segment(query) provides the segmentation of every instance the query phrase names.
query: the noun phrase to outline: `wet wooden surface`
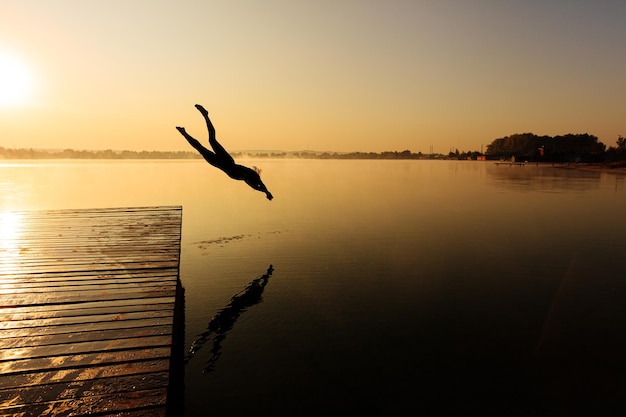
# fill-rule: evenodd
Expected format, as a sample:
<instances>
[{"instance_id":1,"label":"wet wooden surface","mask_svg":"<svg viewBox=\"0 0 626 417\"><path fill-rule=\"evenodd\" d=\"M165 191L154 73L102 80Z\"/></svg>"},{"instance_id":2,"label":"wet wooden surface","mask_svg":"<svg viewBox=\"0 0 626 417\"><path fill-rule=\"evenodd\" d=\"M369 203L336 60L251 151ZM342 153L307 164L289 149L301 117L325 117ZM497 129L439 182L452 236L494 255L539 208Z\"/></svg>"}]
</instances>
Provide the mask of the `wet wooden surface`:
<instances>
[{"instance_id":1,"label":"wet wooden surface","mask_svg":"<svg viewBox=\"0 0 626 417\"><path fill-rule=\"evenodd\" d=\"M0 218L0 416L64 416L69 415L166 416L170 379L175 305L180 287L178 277L182 212L181 207L147 207L137 208L73 210L3 213Z\"/></svg>"}]
</instances>

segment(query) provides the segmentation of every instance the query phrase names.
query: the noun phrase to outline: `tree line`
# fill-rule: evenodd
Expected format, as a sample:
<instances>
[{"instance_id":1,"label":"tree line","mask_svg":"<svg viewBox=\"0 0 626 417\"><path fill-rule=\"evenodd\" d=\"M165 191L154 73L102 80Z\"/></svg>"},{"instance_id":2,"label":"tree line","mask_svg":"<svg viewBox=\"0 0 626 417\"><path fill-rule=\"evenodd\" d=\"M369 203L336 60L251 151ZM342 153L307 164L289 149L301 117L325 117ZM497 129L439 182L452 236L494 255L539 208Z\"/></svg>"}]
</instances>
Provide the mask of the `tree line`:
<instances>
[{"instance_id":1,"label":"tree line","mask_svg":"<svg viewBox=\"0 0 626 417\"><path fill-rule=\"evenodd\" d=\"M0 158L3 159L99 159L200 159L201 157L198 153L187 151L130 151L126 150L122 151L104 150L80 150L66 149L59 151L27 149L23 148L12 149L0 147Z\"/></svg>"},{"instance_id":2,"label":"tree line","mask_svg":"<svg viewBox=\"0 0 626 417\"><path fill-rule=\"evenodd\" d=\"M201 155L196 152L184 151L136 151L90 150L81 150L65 149L61 151L40 150L20 148L12 149L0 147L0 159L123 159L202 159ZM346 153L302 151L290 152L233 152L232 156L236 158L243 157L266 158L292 158L315 159L443 159L445 155L437 154L431 154L413 153L407 149L401 152L395 151L387 151L378 153L372 152L350 152Z\"/></svg>"},{"instance_id":3,"label":"tree line","mask_svg":"<svg viewBox=\"0 0 626 417\"><path fill-rule=\"evenodd\" d=\"M555 136L541 136L530 133L521 133L494 139L487 147L485 153L474 151L465 152L451 151L446 155L437 153L426 154L421 152L414 153L409 150L376 152L322 152L306 151L284 152L236 152L232 154L235 158L244 157L267 158L339 159L396 159L400 160L413 159L456 159L461 160L474 159L509 159L514 156L518 160L562 162L596 162L626 160L626 137L619 136L616 145L608 148L593 135L587 134L570 134ZM173 159L202 159L200 154L190 151L149 151L75 150L71 149L57 150L13 149L0 147L0 159Z\"/></svg>"}]
</instances>

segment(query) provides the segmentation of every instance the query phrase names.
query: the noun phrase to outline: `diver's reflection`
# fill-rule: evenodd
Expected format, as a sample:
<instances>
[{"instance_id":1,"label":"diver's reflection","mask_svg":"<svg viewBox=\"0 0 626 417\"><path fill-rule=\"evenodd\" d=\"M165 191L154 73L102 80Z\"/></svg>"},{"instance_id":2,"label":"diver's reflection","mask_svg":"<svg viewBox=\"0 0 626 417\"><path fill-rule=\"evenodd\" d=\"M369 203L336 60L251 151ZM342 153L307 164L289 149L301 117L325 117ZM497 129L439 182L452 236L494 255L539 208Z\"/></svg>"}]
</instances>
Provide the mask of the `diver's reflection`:
<instances>
[{"instance_id":1,"label":"diver's reflection","mask_svg":"<svg viewBox=\"0 0 626 417\"><path fill-rule=\"evenodd\" d=\"M218 359L221 355L222 341L226 338L227 332L231 329L238 318L244 312L250 307L258 303L262 300L262 294L267 283L274 270L271 264L265 274L251 281L243 291L233 296L228 304L215 315L209 323L205 332L199 334L193 342L185 359L186 364L202 346L212 340L212 347L211 351L212 355L203 369L203 373L207 373L213 370Z\"/></svg>"}]
</instances>

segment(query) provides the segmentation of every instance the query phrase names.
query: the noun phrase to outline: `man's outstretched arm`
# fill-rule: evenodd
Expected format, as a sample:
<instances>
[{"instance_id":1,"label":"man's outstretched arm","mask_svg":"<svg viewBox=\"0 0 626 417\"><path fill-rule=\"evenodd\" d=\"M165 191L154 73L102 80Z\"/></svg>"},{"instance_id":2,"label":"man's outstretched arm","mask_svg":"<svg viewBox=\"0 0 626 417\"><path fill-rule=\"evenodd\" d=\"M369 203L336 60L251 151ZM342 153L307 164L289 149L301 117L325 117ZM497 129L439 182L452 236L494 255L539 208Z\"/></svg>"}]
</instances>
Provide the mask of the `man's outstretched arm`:
<instances>
[{"instance_id":1,"label":"man's outstretched arm","mask_svg":"<svg viewBox=\"0 0 626 417\"><path fill-rule=\"evenodd\" d=\"M201 149L205 149L204 148L200 143L199 141L198 141L187 133L184 127L179 127L177 126L176 128L181 134L196 150L201 151Z\"/></svg>"},{"instance_id":2,"label":"man's outstretched arm","mask_svg":"<svg viewBox=\"0 0 626 417\"><path fill-rule=\"evenodd\" d=\"M218 159L215 154L206 148L197 140L191 136L186 132L184 127L175 127L181 134L190 144L193 147L204 157L204 159L212 165L217 167L221 169Z\"/></svg>"}]
</instances>

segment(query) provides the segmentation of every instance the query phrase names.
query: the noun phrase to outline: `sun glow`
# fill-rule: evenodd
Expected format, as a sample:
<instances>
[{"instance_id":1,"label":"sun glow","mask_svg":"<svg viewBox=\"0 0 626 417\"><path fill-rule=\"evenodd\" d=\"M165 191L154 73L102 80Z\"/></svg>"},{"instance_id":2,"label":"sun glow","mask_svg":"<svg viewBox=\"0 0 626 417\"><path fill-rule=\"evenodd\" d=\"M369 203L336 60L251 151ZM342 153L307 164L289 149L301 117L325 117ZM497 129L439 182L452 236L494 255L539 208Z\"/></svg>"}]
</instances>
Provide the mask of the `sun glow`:
<instances>
[{"instance_id":1,"label":"sun glow","mask_svg":"<svg viewBox=\"0 0 626 417\"><path fill-rule=\"evenodd\" d=\"M0 108L5 108L16 107L27 103L30 96L34 88L34 81L32 73L27 66L14 56L0 51Z\"/></svg>"}]
</instances>

